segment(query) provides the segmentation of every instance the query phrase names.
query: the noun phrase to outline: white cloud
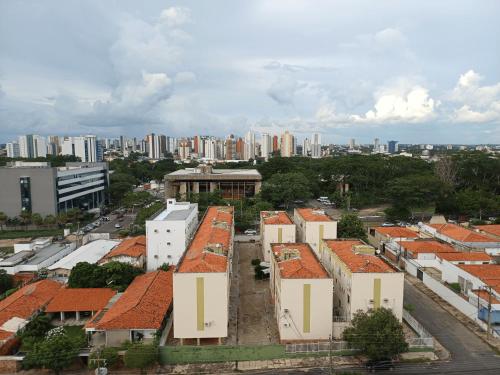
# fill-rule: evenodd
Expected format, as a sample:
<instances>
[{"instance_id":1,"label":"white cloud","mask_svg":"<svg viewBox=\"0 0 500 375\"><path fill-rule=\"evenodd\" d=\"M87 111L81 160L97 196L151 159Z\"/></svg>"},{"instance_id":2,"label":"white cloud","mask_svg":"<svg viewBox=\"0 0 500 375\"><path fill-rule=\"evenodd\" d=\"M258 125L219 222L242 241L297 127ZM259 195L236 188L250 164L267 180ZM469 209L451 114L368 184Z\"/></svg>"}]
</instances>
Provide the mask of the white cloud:
<instances>
[{"instance_id":1,"label":"white cloud","mask_svg":"<svg viewBox=\"0 0 500 375\"><path fill-rule=\"evenodd\" d=\"M183 7L169 7L162 11L160 16L160 20L170 27L178 27L190 22L191 22L191 12L189 8Z\"/></svg>"}]
</instances>

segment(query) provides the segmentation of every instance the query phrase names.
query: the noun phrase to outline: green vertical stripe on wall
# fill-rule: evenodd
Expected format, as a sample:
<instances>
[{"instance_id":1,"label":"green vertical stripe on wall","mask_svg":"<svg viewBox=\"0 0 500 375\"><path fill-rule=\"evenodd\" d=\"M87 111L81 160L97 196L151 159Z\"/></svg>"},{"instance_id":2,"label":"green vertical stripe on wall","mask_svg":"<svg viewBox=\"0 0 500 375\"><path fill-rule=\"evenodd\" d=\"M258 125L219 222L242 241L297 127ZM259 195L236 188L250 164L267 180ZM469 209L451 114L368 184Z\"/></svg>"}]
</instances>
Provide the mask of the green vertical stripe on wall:
<instances>
[{"instance_id":1,"label":"green vertical stripe on wall","mask_svg":"<svg viewBox=\"0 0 500 375\"><path fill-rule=\"evenodd\" d=\"M381 279L379 278L375 278L377 279L374 279L373 298L374 302L374 308L380 308L381 302Z\"/></svg>"},{"instance_id":2,"label":"green vertical stripe on wall","mask_svg":"<svg viewBox=\"0 0 500 375\"><path fill-rule=\"evenodd\" d=\"M282 243L283 241L282 242L283 232L283 228L278 228L278 243Z\"/></svg>"},{"instance_id":3,"label":"green vertical stripe on wall","mask_svg":"<svg viewBox=\"0 0 500 375\"><path fill-rule=\"evenodd\" d=\"M310 324L311 302L311 284L304 284L303 287L303 332L305 333L309 333L310 331Z\"/></svg>"},{"instance_id":4,"label":"green vertical stripe on wall","mask_svg":"<svg viewBox=\"0 0 500 375\"><path fill-rule=\"evenodd\" d=\"M324 236L324 225L320 225L319 228L319 234L318 247L320 253L322 250L322 240Z\"/></svg>"},{"instance_id":5,"label":"green vertical stripe on wall","mask_svg":"<svg viewBox=\"0 0 500 375\"><path fill-rule=\"evenodd\" d=\"M203 277L200 277L196 278L196 290L197 312L197 330L199 331L203 331L204 329L204 279Z\"/></svg>"}]
</instances>

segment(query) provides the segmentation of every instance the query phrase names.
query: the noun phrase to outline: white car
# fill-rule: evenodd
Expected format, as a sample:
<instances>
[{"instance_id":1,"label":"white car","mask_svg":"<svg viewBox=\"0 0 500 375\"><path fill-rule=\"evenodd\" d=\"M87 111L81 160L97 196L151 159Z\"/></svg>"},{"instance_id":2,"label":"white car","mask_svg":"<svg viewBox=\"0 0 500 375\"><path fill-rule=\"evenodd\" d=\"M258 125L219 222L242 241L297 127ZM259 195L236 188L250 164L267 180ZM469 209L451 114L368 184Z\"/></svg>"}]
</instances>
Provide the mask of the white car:
<instances>
[{"instance_id":1,"label":"white car","mask_svg":"<svg viewBox=\"0 0 500 375\"><path fill-rule=\"evenodd\" d=\"M119 229L120 227L121 229L121 225L118 223L116 223L115 226L115 228Z\"/></svg>"},{"instance_id":2,"label":"white car","mask_svg":"<svg viewBox=\"0 0 500 375\"><path fill-rule=\"evenodd\" d=\"M247 235L255 235L257 234L256 230L250 229L248 229L244 231L244 234Z\"/></svg>"}]
</instances>

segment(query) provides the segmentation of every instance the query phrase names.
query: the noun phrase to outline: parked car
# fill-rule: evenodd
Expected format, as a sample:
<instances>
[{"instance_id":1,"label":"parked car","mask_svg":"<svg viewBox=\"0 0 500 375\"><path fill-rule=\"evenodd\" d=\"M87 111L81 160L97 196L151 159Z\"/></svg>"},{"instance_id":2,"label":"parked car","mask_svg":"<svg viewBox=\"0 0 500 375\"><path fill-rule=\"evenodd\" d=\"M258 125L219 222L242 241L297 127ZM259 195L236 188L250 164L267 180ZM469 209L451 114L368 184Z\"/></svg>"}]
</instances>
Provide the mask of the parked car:
<instances>
[{"instance_id":1,"label":"parked car","mask_svg":"<svg viewBox=\"0 0 500 375\"><path fill-rule=\"evenodd\" d=\"M396 226L392 223L388 222L385 222L380 225L383 227L391 227Z\"/></svg>"},{"instance_id":2,"label":"parked car","mask_svg":"<svg viewBox=\"0 0 500 375\"><path fill-rule=\"evenodd\" d=\"M118 229L122 227L121 226L119 223L116 223L114 227Z\"/></svg>"},{"instance_id":3,"label":"parked car","mask_svg":"<svg viewBox=\"0 0 500 375\"><path fill-rule=\"evenodd\" d=\"M394 370L394 362L391 360L371 360L367 362L366 362L365 366L367 370L367 371L371 372L380 371L385 371L389 370L390 371Z\"/></svg>"},{"instance_id":4,"label":"parked car","mask_svg":"<svg viewBox=\"0 0 500 375\"><path fill-rule=\"evenodd\" d=\"M244 231L244 234L247 235L255 235L257 234L256 230L250 229L248 229Z\"/></svg>"}]
</instances>

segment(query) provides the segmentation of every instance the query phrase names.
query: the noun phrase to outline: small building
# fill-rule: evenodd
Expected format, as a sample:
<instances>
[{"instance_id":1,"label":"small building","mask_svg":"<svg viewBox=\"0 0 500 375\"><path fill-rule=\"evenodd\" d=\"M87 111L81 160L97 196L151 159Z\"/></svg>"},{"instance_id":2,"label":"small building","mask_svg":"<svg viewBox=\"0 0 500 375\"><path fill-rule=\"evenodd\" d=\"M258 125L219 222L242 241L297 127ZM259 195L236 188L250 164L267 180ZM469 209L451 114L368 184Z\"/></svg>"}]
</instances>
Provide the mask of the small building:
<instances>
[{"instance_id":1,"label":"small building","mask_svg":"<svg viewBox=\"0 0 500 375\"><path fill-rule=\"evenodd\" d=\"M323 210L308 208L294 208L294 219L297 229L297 242L301 242L308 243L319 257L321 241L326 238L333 239L337 238L337 221L332 220Z\"/></svg>"},{"instance_id":2,"label":"small building","mask_svg":"<svg viewBox=\"0 0 500 375\"><path fill-rule=\"evenodd\" d=\"M334 298L333 309L335 315L347 321L351 320L356 312L360 310L366 312L370 310L383 307L391 310L398 319L402 321L404 278L404 272L398 272L375 254L375 249L360 240L330 240L326 239L322 248L321 259L324 266L334 278Z\"/></svg>"},{"instance_id":3,"label":"small building","mask_svg":"<svg viewBox=\"0 0 500 375\"><path fill-rule=\"evenodd\" d=\"M109 301L117 292L109 288L62 288L58 292L50 302L44 312L54 314L58 316L61 323L70 322L78 325L83 323L81 322L94 316L95 313L101 310L107 305Z\"/></svg>"},{"instance_id":4,"label":"small building","mask_svg":"<svg viewBox=\"0 0 500 375\"><path fill-rule=\"evenodd\" d=\"M271 256L271 243L293 243L297 241L295 239L296 235L296 227L292 220L286 212L287 211L260 211L260 225L261 243L264 260L269 263Z\"/></svg>"},{"instance_id":5,"label":"small building","mask_svg":"<svg viewBox=\"0 0 500 375\"><path fill-rule=\"evenodd\" d=\"M211 206L207 210L190 245L179 262L173 276L174 306L175 315L174 322L174 338L179 338L182 344L194 341L198 344L203 340L218 339L219 344L228 334L229 312L229 298L232 267L234 228L234 208L230 206Z\"/></svg>"},{"instance_id":6,"label":"small building","mask_svg":"<svg viewBox=\"0 0 500 375\"><path fill-rule=\"evenodd\" d=\"M120 243L120 241L112 240L105 240L101 239L101 240L92 241L78 248L49 267L48 268L50 276L66 280L69 276L73 267L80 262L96 263L107 254L116 246Z\"/></svg>"},{"instance_id":7,"label":"small building","mask_svg":"<svg viewBox=\"0 0 500 375\"><path fill-rule=\"evenodd\" d=\"M125 239L120 244L115 247L98 262L100 264L105 264L114 261L131 264L133 266L139 268L144 268L146 261L146 236L142 235Z\"/></svg>"},{"instance_id":8,"label":"small building","mask_svg":"<svg viewBox=\"0 0 500 375\"><path fill-rule=\"evenodd\" d=\"M414 240L420 237L418 232L412 229L405 227L381 227L375 227L369 228L368 235L368 242L377 249L379 249L384 255L385 251L385 245L393 241L396 242L401 241Z\"/></svg>"},{"instance_id":9,"label":"small building","mask_svg":"<svg viewBox=\"0 0 500 375\"><path fill-rule=\"evenodd\" d=\"M426 261L434 261L436 258L436 254L455 252L457 252L451 245L431 239L417 239L413 241L396 241L385 243L384 251L383 255L403 268L405 263L401 259L413 259L418 261L423 267Z\"/></svg>"},{"instance_id":10,"label":"small building","mask_svg":"<svg viewBox=\"0 0 500 375\"><path fill-rule=\"evenodd\" d=\"M160 270L137 276L124 293L115 295L102 310L97 313L85 326L85 330L89 334L92 345L96 347L103 345L110 347L117 347L122 345L125 341L151 343L159 331L170 328L172 311L172 270L166 271Z\"/></svg>"},{"instance_id":11,"label":"small building","mask_svg":"<svg viewBox=\"0 0 500 375\"><path fill-rule=\"evenodd\" d=\"M16 335L17 331L23 328L30 320L41 312L58 292L62 288L62 284L52 280L41 280L23 287L7 297L0 302L0 351L3 355L10 354L9 351L15 345Z\"/></svg>"},{"instance_id":12,"label":"small building","mask_svg":"<svg viewBox=\"0 0 500 375\"><path fill-rule=\"evenodd\" d=\"M494 238L498 240L500 240L500 224L492 224L488 225L478 225L474 227L480 231L480 233L481 233Z\"/></svg>"},{"instance_id":13,"label":"small building","mask_svg":"<svg viewBox=\"0 0 500 375\"><path fill-rule=\"evenodd\" d=\"M211 165L201 165L195 168L190 168L178 170L165 176L165 189L166 199L178 197L189 200L192 194L207 193L212 193L216 191L220 191L224 199L236 199L249 198L253 197L260 192L262 180L262 177L256 169L213 169Z\"/></svg>"},{"instance_id":14,"label":"small building","mask_svg":"<svg viewBox=\"0 0 500 375\"><path fill-rule=\"evenodd\" d=\"M332 304L333 286L332 279L323 266L309 244L305 243L288 243L284 244L272 244L271 273L271 291L274 301L276 318L281 342L297 342L329 340L332 330Z\"/></svg>"},{"instance_id":15,"label":"small building","mask_svg":"<svg viewBox=\"0 0 500 375\"><path fill-rule=\"evenodd\" d=\"M198 223L198 204L186 202L176 202L175 198L167 199L166 209L161 212L150 220L146 220L147 260L147 270L152 271L157 269L165 263L172 265L176 265L181 257L190 241Z\"/></svg>"}]
</instances>

